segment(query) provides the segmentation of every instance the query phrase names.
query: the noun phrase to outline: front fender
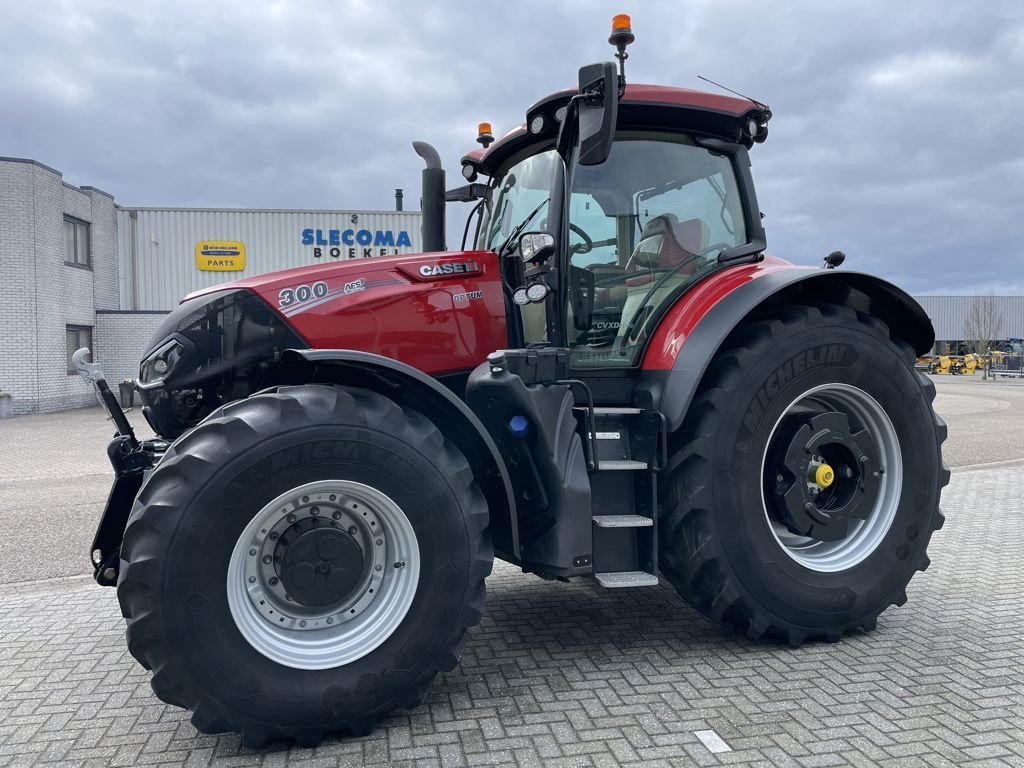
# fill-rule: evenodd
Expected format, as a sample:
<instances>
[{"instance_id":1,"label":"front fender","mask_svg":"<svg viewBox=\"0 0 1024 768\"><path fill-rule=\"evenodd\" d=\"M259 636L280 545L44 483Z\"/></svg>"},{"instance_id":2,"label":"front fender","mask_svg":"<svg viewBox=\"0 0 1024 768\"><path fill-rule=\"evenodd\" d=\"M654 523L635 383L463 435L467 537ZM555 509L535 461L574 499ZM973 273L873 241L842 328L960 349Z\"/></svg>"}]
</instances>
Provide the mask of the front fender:
<instances>
[{"instance_id":1,"label":"front fender","mask_svg":"<svg viewBox=\"0 0 1024 768\"><path fill-rule=\"evenodd\" d=\"M666 313L647 348L642 364L642 372L635 401L643 407L658 409L664 414L670 432L681 426L691 401L708 366L730 333L757 308L767 303L838 303L877 317L887 323L893 335L905 341L920 355L930 350L934 342L934 329L926 313L912 297L891 283L867 273L798 267L770 258L758 264L738 266L713 275L682 296Z\"/></svg>"}]
</instances>

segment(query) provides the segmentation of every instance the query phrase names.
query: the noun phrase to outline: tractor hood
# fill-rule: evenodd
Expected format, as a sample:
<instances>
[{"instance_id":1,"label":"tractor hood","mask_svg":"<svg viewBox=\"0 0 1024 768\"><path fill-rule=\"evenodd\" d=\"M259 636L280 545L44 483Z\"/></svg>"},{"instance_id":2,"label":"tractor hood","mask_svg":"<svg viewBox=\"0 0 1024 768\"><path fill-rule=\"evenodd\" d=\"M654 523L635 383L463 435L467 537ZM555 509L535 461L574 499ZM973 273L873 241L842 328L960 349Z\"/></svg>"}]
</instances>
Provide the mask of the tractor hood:
<instances>
[{"instance_id":1,"label":"tractor hood","mask_svg":"<svg viewBox=\"0 0 1024 768\"><path fill-rule=\"evenodd\" d=\"M247 278L191 294L185 301L213 292L239 289L253 292L281 316L309 348L356 349L392 357L431 374L469 369L480 363L489 352L506 345L505 310L497 255L489 250L410 254L339 261L295 268Z\"/></svg>"},{"instance_id":2,"label":"tractor hood","mask_svg":"<svg viewBox=\"0 0 1024 768\"><path fill-rule=\"evenodd\" d=\"M340 261L284 270L222 284L190 294L171 312L154 335L141 365L138 385L151 423L161 436L172 438L222 404L262 388L287 348L358 350L382 355L408 364L432 376L466 373L483 361L490 352L507 346L504 298L496 253L487 250L414 254Z\"/></svg>"}]
</instances>

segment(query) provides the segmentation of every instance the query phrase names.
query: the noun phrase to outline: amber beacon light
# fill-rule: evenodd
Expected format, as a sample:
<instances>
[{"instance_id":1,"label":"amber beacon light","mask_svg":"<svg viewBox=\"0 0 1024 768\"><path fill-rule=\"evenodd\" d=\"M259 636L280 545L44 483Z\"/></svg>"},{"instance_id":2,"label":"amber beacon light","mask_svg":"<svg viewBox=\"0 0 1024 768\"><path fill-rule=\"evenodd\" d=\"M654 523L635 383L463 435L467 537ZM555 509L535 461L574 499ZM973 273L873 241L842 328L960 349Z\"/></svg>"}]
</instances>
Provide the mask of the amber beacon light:
<instances>
[{"instance_id":1,"label":"amber beacon light","mask_svg":"<svg viewBox=\"0 0 1024 768\"><path fill-rule=\"evenodd\" d=\"M623 48L635 41L635 37L632 31L631 24L631 17L627 14L618 14L613 17L612 24L612 31L609 39L609 43L618 47L621 43Z\"/></svg>"},{"instance_id":2,"label":"amber beacon light","mask_svg":"<svg viewBox=\"0 0 1024 768\"><path fill-rule=\"evenodd\" d=\"M481 144L486 149L494 140L491 123L487 122L481 122L478 126L478 131L477 142Z\"/></svg>"},{"instance_id":3,"label":"amber beacon light","mask_svg":"<svg viewBox=\"0 0 1024 768\"><path fill-rule=\"evenodd\" d=\"M628 57L626 47L635 41L635 36L632 30L630 16L626 14L618 14L613 17L612 24L612 29L608 42L616 48L615 58L619 61L619 84L620 98L624 93L626 83L624 67L625 61Z\"/></svg>"}]
</instances>

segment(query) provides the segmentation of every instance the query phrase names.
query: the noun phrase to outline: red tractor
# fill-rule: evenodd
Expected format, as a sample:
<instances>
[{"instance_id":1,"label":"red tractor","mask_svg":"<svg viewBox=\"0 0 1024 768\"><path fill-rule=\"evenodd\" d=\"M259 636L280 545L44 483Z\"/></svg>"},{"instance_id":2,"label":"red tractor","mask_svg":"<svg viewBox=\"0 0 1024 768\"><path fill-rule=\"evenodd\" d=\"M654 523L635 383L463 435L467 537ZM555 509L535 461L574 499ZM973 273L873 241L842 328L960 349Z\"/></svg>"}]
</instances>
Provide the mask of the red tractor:
<instances>
[{"instance_id":1,"label":"red tractor","mask_svg":"<svg viewBox=\"0 0 1024 768\"><path fill-rule=\"evenodd\" d=\"M131 653L153 673L152 688L163 701L189 709L200 732L235 730L250 747L283 738L310 745L332 732L364 733L394 707L416 707L436 674L458 664L467 629L481 620L494 555L548 580L592 579L605 588L649 588L664 578L700 613L756 639L837 641L848 630L871 630L886 607L904 603L910 577L928 566L927 543L942 523L938 497L949 476L940 456L946 428L932 410L933 386L913 365L933 344L933 329L923 310L903 291L871 275L831 268L796 267L768 255L747 152L767 136L768 107L751 99L624 82L629 17L617 17L611 38L620 61L582 67L577 88L549 95L528 109L524 125L462 159L468 185L446 193L436 151L418 144L430 167L424 172L424 238L432 252L315 265L244 279L191 294L164 320L141 364L138 387L157 440L137 441L96 367L79 360L100 391L119 429L108 450L117 476L91 552L98 583L117 587ZM473 249L444 251L445 199L477 201Z\"/></svg>"}]
</instances>

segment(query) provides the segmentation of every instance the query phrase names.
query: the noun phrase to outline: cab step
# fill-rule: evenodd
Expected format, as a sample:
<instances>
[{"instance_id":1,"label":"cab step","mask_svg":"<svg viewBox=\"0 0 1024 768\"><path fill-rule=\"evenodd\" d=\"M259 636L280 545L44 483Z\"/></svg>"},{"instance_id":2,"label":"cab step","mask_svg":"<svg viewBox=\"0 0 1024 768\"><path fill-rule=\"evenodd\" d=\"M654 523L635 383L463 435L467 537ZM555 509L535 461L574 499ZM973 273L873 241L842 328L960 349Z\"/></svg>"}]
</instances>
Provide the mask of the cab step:
<instances>
[{"instance_id":1,"label":"cab step","mask_svg":"<svg viewBox=\"0 0 1024 768\"><path fill-rule=\"evenodd\" d=\"M624 588L654 586L659 583L658 576L642 571L623 571L621 572L614 572L594 573L595 578L600 586L607 588Z\"/></svg>"},{"instance_id":2,"label":"cab step","mask_svg":"<svg viewBox=\"0 0 1024 768\"><path fill-rule=\"evenodd\" d=\"M641 461L622 459L624 460L600 460L597 465L598 470L605 471L611 470L624 471L631 471L644 470L648 468L648 463Z\"/></svg>"},{"instance_id":3,"label":"cab step","mask_svg":"<svg viewBox=\"0 0 1024 768\"><path fill-rule=\"evenodd\" d=\"M629 528L648 527L653 526L654 522L651 518L638 515L622 514L624 515L597 515L593 516L593 521L594 525L604 528Z\"/></svg>"}]
</instances>

